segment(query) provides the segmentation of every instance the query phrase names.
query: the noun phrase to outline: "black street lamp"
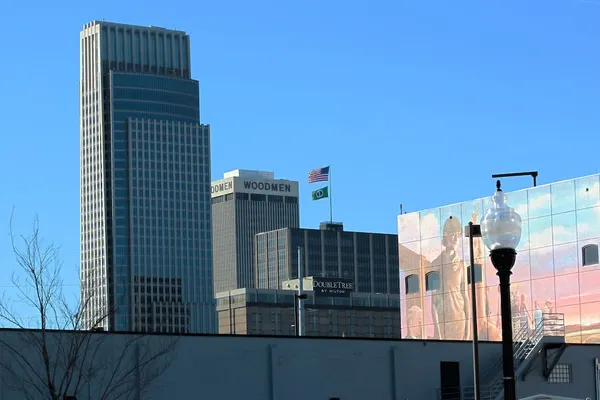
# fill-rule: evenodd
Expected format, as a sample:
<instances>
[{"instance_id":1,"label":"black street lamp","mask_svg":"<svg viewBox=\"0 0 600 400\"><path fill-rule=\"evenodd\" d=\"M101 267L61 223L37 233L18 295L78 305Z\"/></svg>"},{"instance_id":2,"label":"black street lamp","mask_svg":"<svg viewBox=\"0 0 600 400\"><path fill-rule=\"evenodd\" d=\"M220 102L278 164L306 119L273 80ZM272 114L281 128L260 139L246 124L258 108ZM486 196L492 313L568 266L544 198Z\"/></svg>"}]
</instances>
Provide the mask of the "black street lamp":
<instances>
[{"instance_id":1,"label":"black street lamp","mask_svg":"<svg viewBox=\"0 0 600 400\"><path fill-rule=\"evenodd\" d=\"M521 237L521 218L517 212L507 204L506 197L501 189L501 184L498 179L496 192L492 198L492 206L483 217L480 224L483 241L489 250L492 263L496 269L500 285L502 332L502 351L504 386L504 400L516 400L515 378L513 348L512 323L510 289L510 276L516 260L516 249Z\"/></svg>"}]
</instances>

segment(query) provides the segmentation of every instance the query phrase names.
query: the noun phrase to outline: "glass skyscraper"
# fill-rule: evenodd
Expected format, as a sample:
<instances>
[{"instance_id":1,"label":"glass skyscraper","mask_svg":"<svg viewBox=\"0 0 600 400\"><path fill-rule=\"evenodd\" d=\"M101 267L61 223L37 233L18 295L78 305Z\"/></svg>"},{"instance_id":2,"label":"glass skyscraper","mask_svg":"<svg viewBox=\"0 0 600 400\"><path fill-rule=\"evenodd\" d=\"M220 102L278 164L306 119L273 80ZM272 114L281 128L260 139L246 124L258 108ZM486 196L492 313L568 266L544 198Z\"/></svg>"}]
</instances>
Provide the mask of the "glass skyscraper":
<instances>
[{"instance_id":1,"label":"glass skyscraper","mask_svg":"<svg viewBox=\"0 0 600 400\"><path fill-rule=\"evenodd\" d=\"M189 35L181 31L94 21L84 26L80 36L80 126L81 300L84 304L84 325L119 331L213 333L216 327L212 264L210 188L210 126L200 124L199 83L191 78Z\"/></svg>"},{"instance_id":2,"label":"glass skyscraper","mask_svg":"<svg viewBox=\"0 0 600 400\"><path fill-rule=\"evenodd\" d=\"M281 289L284 281L298 278L298 267L297 248L301 247L303 252L304 276L339 278L351 279L354 283L354 291L364 293L399 294L398 267L398 254L397 235L388 234L344 231L343 224L336 222L323 222L319 229L291 228L280 229L257 234L254 241L255 251L255 280L257 289Z\"/></svg>"}]
</instances>

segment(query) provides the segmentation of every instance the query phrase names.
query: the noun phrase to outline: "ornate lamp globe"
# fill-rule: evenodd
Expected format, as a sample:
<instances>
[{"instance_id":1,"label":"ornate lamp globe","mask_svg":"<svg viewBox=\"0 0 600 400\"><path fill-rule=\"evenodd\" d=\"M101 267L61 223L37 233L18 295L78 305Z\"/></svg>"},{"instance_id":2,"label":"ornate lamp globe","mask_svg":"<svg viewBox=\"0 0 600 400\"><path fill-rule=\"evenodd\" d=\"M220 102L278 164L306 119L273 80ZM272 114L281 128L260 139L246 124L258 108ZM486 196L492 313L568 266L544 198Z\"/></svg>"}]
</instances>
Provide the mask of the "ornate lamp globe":
<instances>
[{"instance_id":1,"label":"ornate lamp globe","mask_svg":"<svg viewBox=\"0 0 600 400\"><path fill-rule=\"evenodd\" d=\"M516 258L516 249L520 241L522 230L521 226L522 222L520 215L511 207L507 203L506 196L502 190L500 181L498 179L496 192L492 197L492 206L482 218L480 223L482 236L484 243L489 250L493 265L499 272L507 269L510 271L514 265Z\"/></svg>"}]
</instances>

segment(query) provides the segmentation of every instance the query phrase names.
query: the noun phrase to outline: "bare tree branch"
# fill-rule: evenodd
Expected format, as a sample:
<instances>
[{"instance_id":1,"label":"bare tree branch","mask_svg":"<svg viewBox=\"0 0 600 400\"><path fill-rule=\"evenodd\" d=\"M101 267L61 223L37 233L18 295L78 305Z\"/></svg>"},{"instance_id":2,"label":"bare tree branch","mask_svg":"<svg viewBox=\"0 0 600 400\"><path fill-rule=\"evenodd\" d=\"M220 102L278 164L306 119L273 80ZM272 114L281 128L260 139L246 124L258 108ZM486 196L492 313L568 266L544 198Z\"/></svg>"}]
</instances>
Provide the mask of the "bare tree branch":
<instances>
[{"instance_id":1,"label":"bare tree branch","mask_svg":"<svg viewBox=\"0 0 600 400\"><path fill-rule=\"evenodd\" d=\"M62 263L59 257L59 247L45 242L41 236L38 217L34 216L31 234L27 236L14 234L13 229L14 210L10 220L9 235L19 273L12 274L11 280L16 290L15 300L5 294L0 297L0 323L19 329L18 340L0 340L0 371L4 371L2 378L9 387L22 393L24 398L47 398L53 400L61 400L66 395L75 396L82 392L85 387L99 400L114 400L131 398L144 392L171 366L178 342L177 338L165 336L158 346L151 346L143 334L127 335L125 340L115 349L119 336L108 342L109 335L95 332L96 328L105 326L106 321L114 314L120 301L110 307L106 304L103 311L92 314L92 302L95 291L87 281L82 283L81 297L75 306L71 306L63 294ZM36 316L33 320L19 317L14 304L19 304L35 310Z\"/></svg>"}]
</instances>

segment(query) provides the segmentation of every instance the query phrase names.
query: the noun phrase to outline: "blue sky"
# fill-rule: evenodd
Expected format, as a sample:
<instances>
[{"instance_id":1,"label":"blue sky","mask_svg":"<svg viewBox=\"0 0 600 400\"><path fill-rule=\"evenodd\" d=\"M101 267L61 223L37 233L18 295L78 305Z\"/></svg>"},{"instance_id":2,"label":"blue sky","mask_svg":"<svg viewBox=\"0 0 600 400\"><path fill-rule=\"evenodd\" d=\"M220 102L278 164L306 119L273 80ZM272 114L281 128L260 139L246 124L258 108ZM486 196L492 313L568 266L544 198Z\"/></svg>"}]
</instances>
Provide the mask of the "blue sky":
<instances>
[{"instance_id":1,"label":"blue sky","mask_svg":"<svg viewBox=\"0 0 600 400\"><path fill-rule=\"evenodd\" d=\"M201 82L201 120L212 125L213 179L234 168L273 170L278 177L301 180L301 225L313 228L328 217L328 202L311 202L306 176L310 169L331 164L333 177L334 219L343 221L348 230L395 232L400 202L410 212L491 194L494 188L491 173L538 169L540 184L598 172L598 155L600 116L600 54L598 50L600 2L571 0L505 0L501 2L461 1L252 1L163 1L35 2L7 2L0 17L0 114L3 134L0 155L3 188L0 194L0 258L4 272L14 267L7 234L11 209L16 206L15 230L27 233L33 212L39 213L45 238L61 245L66 284L76 285L78 278L79 240L79 158L78 123L79 32L83 24L93 19L183 29L191 35L193 77ZM530 185L528 177L504 182L508 191ZM8 284L7 274L1 274L0 286Z\"/></svg>"}]
</instances>

